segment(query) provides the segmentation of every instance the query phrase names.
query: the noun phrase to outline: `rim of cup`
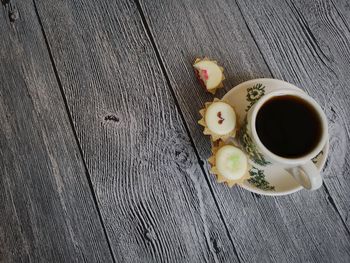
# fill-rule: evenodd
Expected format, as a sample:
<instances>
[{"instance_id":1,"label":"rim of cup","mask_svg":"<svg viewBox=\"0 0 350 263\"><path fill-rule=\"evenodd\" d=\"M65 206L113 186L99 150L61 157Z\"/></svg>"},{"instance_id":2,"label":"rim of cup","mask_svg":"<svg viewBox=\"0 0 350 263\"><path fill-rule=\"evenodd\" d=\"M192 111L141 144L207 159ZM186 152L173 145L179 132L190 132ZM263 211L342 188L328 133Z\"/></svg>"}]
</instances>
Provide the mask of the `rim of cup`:
<instances>
[{"instance_id":1,"label":"rim of cup","mask_svg":"<svg viewBox=\"0 0 350 263\"><path fill-rule=\"evenodd\" d=\"M265 95L260 99L256 103L253 107L251 118L251 126L252 134L253 138L259 149L262 153L270 158L275 161L282 164L291 164L289 165L306 163L316 156L322 149L327 142L328 134L328 124L326 116L319 104L310 96L300 91L285 89L274 91ZM275 154L266 148L260 139L257 133L255 123L257 114L264 103L273 97L278 96L282 96L284 95L292 95L298 97L302 99L312 106L316 111L320 117L322 128L322 134L320 139L316 147L315 147L309 152L301 157L295 158L286 158Z\"/></svg>"}]
</instances>

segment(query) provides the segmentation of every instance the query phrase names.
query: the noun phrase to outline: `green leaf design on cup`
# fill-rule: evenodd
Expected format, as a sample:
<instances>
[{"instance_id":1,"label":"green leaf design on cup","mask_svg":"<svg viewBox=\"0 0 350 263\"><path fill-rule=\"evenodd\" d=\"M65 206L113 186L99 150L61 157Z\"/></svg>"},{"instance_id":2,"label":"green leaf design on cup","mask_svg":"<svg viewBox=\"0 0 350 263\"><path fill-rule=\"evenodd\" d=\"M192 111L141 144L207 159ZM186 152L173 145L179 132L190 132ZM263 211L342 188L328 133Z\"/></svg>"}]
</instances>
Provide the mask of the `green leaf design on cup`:
<instances>
[{"instance_id":1,"label":"green leaf design on cup","mask_svg":"<svg viewBox=\"0 0 350 263\"><path fill-rule=\"evenodd\" d=\"M247 112L255 103L257 101L265 94L265 86L262 85L264 84L258 83L253 86L254 87L250 87L247 89L247 93L246 98L247 100L250 104L247 106L246 111Z\"/></svg>"},{"instance_id":2,"label":"green leaf design on cup","mask_svg":"<svg viewBox=\"0 0 350 263\"><path fill-rule=\"evenodd\" d=\"M249 171L251 177L247 180L249 183L258 188L262 190L269 191L274 191L275 189L275 187L270 185L270 184L267 180L266 182L264 171L254 167Z\"/></svg>"},{"instance_id":3,"label":"green leaf design on cup","mask_svg":"<svg viewBox=\"0 0 350 263\"><path fill-rule=\"evenodd\" d=\"M240 143L245 151L249 156L249 158L255 162L257 164L261 166L265 166L271 163L265 159L263 155L259 152L256 146L248 133L247 128L247 119L246 117L241 128L239 132L239 139Z\"/></svg>"}]
</instances>

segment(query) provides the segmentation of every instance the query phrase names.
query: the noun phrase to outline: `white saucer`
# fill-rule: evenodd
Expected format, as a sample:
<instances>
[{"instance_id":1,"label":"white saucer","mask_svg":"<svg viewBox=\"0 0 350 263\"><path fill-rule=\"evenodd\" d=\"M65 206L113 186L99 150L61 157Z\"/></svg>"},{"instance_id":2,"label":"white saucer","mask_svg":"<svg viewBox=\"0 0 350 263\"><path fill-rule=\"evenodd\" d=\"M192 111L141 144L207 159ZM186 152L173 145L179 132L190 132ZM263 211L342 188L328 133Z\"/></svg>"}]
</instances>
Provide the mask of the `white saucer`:
<instances>
[{"instance_id":1,"label":"white saucer","mask_svg":"<svg viewBox=\"0 0 350 263\"><path fill-rule=\"evenodd\" d=\"M293 176L284 169L275 165L270 165L267 167L257 167L255 164L250 171L251 177L240 186L245 189L258 194L273 196L285 195L293 193L303 189L293 177ZM249 108L264 95L276 90L283 88L288 88L301 91L302 90L293 85L284 81L275 79L261 78L247 81L236 86L226 93L222 99L234 107L238 118L239 127L241 126ZM328 141L323 149L313 160L319 171L323 168L327 158L329 149L329 143Z\"/></svg>"}]
</instances>

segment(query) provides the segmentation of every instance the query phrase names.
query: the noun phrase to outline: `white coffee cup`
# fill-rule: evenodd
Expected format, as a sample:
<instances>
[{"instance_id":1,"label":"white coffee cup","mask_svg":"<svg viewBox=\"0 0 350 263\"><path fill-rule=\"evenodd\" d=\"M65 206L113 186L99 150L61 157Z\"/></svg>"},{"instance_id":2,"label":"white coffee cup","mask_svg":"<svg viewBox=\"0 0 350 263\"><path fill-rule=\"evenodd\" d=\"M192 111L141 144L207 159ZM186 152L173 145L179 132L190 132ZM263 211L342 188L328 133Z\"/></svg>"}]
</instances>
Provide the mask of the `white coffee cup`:
<instances>
[{"instance_id":1,"label":"white coffee cup","mask_svg":"<svg viewBox=\"0 0 350 263\"><path fill-rule=\"evenodd\" d=\"M322 178L320 174L312 160L323 148L327 142L328 134L328 126L326 116L321 108L315 100L303 92L289 89L281 89L267 94L260 98L248 111L247 117L242 126L239 133L239 141L242 147L247 153L256 166L260 166L277 165L285 169L292 174L295 179L305 188L311 190L315 190L321 187L322 183ZM277 96L282 96L284 95L291 95L299 98L312 106L315 111L318 115L321 123L321 136L316 146L311 150L301 157L293 158L287 158L279 156L268 150L260 140L256 130L256 117L262 105L269 100Z\"/></svg>"}]
</instances>

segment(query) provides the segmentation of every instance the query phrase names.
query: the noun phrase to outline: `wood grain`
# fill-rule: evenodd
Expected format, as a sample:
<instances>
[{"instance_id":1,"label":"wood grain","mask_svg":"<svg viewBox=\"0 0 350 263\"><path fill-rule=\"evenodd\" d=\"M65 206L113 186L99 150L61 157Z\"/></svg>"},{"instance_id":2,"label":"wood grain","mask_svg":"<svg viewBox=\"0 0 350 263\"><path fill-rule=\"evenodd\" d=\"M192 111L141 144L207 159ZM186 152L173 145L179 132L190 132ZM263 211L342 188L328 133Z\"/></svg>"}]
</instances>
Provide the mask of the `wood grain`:
<instances>
[{"instance_id":1,"label":"wood grain","mask_svg":"<svg viewBox=\"0 0 350 263\"><path fill-rule=\"evenodd\" d=\"M168 86L162 73L153 49L142 24L136 5L131 1L55 1L35 1L68 104L96 194L101 213L116 260L121 262L238 262L234 248L206 182Z\"/></svg>"},{"instance_id":2,"label":"wood grain","mask_svg":"<svg viewBox=\"0 0 350 263\"><path fill-rule=\"evenodd\" d=\"M330 191L334 192L333 196L337 207L349 229L350 227L350 211L349 200L350 196L349 189L350 182L349 177L350 172L349 151L342 143L346 139L346 145L349 145L350 131L350 120L349 112L345 107L349 108L349 95L350 93L348 87L349 74L350 32L350 4L348 1L340 0L338 1L331 1L332 5L326 10L329 12L325 12L325 8L323 8L323 14L330 18L330 21L339 21L339 26L336 27L338 48L340 48L336 53L339 60L337 60L339 64L338 66L340 70L338 76L340 76L345 86L341 87L344 93L345 94L339 93L339 97L343 98L341 105L337 105L337 111L333 111L335 119L344 124L344 127L338 127L334 133L334 150L340 157L340 161L339 164L335 158L332 174L328 177L332 178L336 175L335 183L330 179L328 183ZM340 30L345 30L344 34L338 31ZM337 104L337 103L333 97L334 102L332 103ZM344 51L347 56L343 57ZM333 50L336 47L332 46ZM342 138L340 140L335 138ZM328 35L330 32L328 29ZM333 117L331 113L331 118Z\"/></svg>"},{"instance_id":3,"label":"wood grain","mask_svg":"<svg viewBox=\"0 0 350 263\"><path fill-rule=\"evenodd\" d=\"M199 4L197 1L139 1L149 31L159 52L159 56L182 111L200 157L204 160L210 155L208 140L201 134L201 130L196 123L199 118L198 111L205 101L211 100L212 96L204 95L192 72L191 63L195 57L204 55L217 59L224 66L227 78L226 90L244 80L260 77L285 77L274 72L279 64L265 63L269 56L287 53L294 49L286 44L275 46L278 40L274 38L271 42L255 45L265 37L246 26L246 21L256 19L257 27L261 26L259 14L262 3L251 4L243 19L241 12L242 7L231 1L204 1ZM324 262L335 260L346 262L350 257L349 232L333 204L331 193L325 188L315 192L302 191L291 196L273 198L256 196L240 189L229 189L214 182L213 178L209 177L210 184L240 257L244 261L285 262L305 261ZM296 25L296 21L288 21L292 24L284 31L279 25L277 20L275 26L272 22L269 27L260 30L266 34L274 35L276 30L280 31L280 38ZM292 13L286 13L272 8L266 16L267 23L269 17L283 20L296 15ZM335 79L331 79L324 88L330 96L333 91L329 87ZM286 80L299 84L296 80L306 77L296 75ZM283 72L294 72L284 60ZM289 37L298 36L298 31L293 31ZM301 52L307 52L306 47L299 46ZM317 54L313 53L312 63L317 59ZM269 1L278 7L280 2ZM311 58L302 56L302 60ZM253 32L254 38L250 37Z\"/></svg>"},{"instance_id":4,"label":"wood grain","mask_svg":"<svg viewBox=\"0 0 350 263\"><path fill-rule=\"evenodd\" d=\"M350 34L349 27L338 10L346 10L346 6L342 5L340 0L338 9L330 1L288 1L279 5L269 2L262 4L257 2L248 3L240 3L242 11L253 34L256 39L269 66L275 76L293 82L303 88L321 104L329 120L330 144L330 151L324 175L325 189L328 195L328 200L340 214L345 225L350 229L350 221L349 217L350 209L349 205L350 201L350 163L348 159L349 154L350 116L349 110L350 105L348 83L350 75ZM271 13L279 14L279 16L270 16ZM251 10L253 6L256 11Z\"/></svg>"},{"instance_id":5,"label":"wood grain","mask_svg":"<svg viewBox=\"0 0 350 263\"><path fill-rule=\"evenodd\" d=\"M52 67L43 36L32 4L25 1L15 4L0 4L0 118L0 257L0 262L111 262L112 258L90 189L82 160Z\"/></svg>"}]
</instances>

